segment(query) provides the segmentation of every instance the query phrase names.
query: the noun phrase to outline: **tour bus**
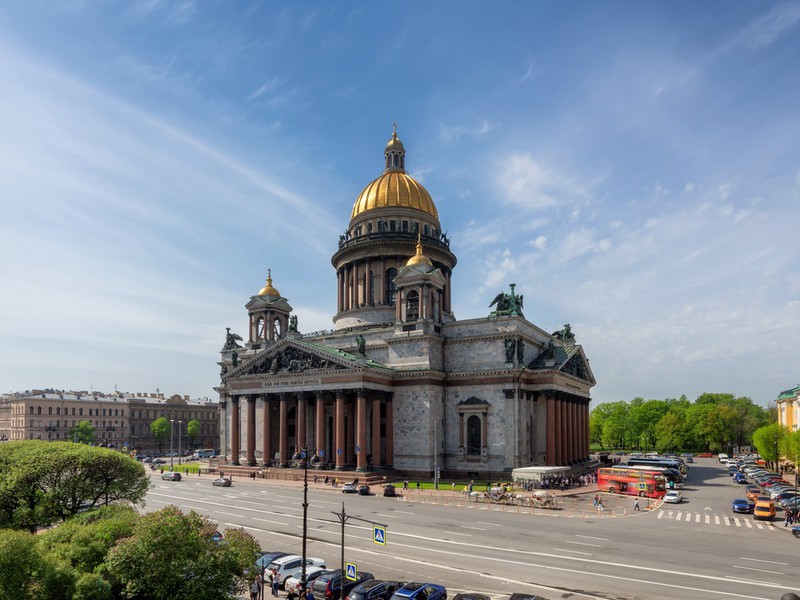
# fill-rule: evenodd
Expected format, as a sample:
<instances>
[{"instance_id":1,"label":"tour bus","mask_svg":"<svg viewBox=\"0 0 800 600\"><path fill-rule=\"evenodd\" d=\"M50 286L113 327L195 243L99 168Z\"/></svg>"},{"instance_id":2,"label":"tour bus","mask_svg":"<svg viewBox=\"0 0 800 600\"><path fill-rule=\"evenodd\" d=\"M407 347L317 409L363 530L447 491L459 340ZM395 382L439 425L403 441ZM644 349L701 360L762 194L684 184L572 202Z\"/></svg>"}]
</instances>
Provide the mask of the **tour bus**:
<instances>
[{"instance_id":1,"label":"tour bus","mask_svg":"<svg viewBox=\"0 0 800 600\"><path fill-rule=\"evenodd\" d=\"M689 469L683 461L674 459L654 458L630 457L627 462L627 464L632 466L639 465L665 467L673 468L678 470L685 479Z\"/></svg>"},{"instance_id":2,"label":"tour bus","mask_svg":"<svg viewBox=\"0 0 800 600\"><path fill-rule=\"evenodd\" d=\"M666 467L646 465L625 465L626 468L664 476L667 487L682 488L684 483L684 478L677 469Z\"/></svg>"},{"instance_id":3,"label":"tour bus","mask_svg":"<svg viewBox=\"0 0 800 600\"><path fill-rule=\"evenodd\" d=\"M212 448L213 449L199 449L194 452L194 456L199 459L209 458L216 456L216 451Z\"/></svg>"},{"instance_id":4,"label":"tour bus","mask_svg":"<svg viewBox=\"0 0 800 600\"><path fill-rule=\"evenodd\" d=\"M599 490L630 495L637 495L641 497L662 498L666 492L664 476L648 473L643 471L618 467L598 468L597 484Z\"/></svg>"}]
</instances>

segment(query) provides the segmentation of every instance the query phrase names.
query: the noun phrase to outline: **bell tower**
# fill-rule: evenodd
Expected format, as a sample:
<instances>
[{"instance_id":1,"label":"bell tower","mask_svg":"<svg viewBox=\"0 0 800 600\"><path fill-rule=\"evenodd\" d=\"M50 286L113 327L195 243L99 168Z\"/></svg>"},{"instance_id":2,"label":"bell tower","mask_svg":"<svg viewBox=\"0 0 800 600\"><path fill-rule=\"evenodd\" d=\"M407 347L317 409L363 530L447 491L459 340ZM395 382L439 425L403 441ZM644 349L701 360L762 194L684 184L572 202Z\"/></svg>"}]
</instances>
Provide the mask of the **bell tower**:
<instances>
[{"instance_id":1,"label":"bell tower","mask_svg":"<svg viewBox=\"0 0 800 600\"><path fill-rule=\"evenodd\" d=\"M246 305L249 317L249 334L248 347L254 350L262 349L285 337L289 329L289 318L293 309L288 302L272 284L271 271L269 268L265 286L254 295Z\"/></svg>"}]
</instances>

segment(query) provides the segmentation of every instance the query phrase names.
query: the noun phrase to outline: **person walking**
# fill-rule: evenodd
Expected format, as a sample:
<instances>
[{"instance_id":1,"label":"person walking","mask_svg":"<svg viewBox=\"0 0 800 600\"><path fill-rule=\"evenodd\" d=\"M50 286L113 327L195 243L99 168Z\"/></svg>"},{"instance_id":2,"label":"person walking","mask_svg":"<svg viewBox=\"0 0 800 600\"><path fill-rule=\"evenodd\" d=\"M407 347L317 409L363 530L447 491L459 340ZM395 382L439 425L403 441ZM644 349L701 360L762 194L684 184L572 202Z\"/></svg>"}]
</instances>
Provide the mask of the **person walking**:
<instances>
[{"instance_id":1,"label":"person walking","mask_svg":"<svg viewBox=\"0 0 800 600\"><path fill-rule=\"evenodd\" d=\"M300 600L314 600L314 597L313 592L310 586L309 586L305 593L305 597Z\"/></svg>"},{"instance_id":2,"label":"person walking","mask_svg":"<svg viewBox=\"0 0 800 600\"><path fill-rule=\"evenodd\" d=\"M634 505L633 510L636 511L640 511L640 509L639 500L637 496L634 501Z\"/></svg>"},{"instance_id":3,"label":"person walking","mask_svg":"<svg viewBox=\"0 0 800 600\"><path fill-rule=\"evenodd\" d=\"M280 581L277 569L273 569L271 575L271 579L272 595L278 598L278 593Z\"/></svg>"},{"instance_id":4,"label":"person walking","mask_svg":"<svg viewBox=\"0 0 800 600\"><path fill-rule=\"evenodd\" d=\"M258 580L259 579L255 579L250 587L250 596L251 600L257 600L261 590L261 586Z\"/></svg>"}]
</instances>

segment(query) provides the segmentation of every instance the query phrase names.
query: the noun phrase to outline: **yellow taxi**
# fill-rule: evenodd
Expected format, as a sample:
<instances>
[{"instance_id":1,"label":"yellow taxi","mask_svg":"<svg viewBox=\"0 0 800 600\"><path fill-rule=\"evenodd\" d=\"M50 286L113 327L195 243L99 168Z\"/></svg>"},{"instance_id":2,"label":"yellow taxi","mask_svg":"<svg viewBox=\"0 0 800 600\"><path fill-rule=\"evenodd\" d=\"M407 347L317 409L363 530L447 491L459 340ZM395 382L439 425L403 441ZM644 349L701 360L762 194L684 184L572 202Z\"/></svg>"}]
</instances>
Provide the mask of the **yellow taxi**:
<instances>
[{"instance_id":1,"label":"yellow taxi","mask_svg":"<svg viewBox=\"0 0 800 600\"><path fill-rule=\"evenodd\" d=\"M753 513L753 519L763 519L768 520L773 518L776 514L774 503L770 500L764 500L763 497L757 500Z\"/></svg>"}]
</instances>

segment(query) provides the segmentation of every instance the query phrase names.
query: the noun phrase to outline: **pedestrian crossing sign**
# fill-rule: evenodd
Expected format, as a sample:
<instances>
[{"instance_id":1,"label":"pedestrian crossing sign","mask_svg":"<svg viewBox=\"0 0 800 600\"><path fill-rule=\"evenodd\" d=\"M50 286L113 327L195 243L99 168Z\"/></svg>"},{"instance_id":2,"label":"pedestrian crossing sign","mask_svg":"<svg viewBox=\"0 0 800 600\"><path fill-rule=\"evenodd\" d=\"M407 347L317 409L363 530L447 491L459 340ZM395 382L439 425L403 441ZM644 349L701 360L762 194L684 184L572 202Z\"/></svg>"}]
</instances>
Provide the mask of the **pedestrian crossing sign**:
<instances>
[{"instance_id":1,"label":"pedestrian crossing sign","mask_svg":"<svg viewBox=\"0 0 800 600\"><path fill-rule=\"evenodd\" d=\"M357 581L357 565L353 563L345 563L345 578L350 581Z\"/></svg>"},{"instance_id":2,"label":"pedestrian crossing sign","mask_svg":"<svg viewBox=\"0 0 800 600\"><path fill-rule=\"evenodd\" d=\"M385 527L378 525L373 525L373 539L374 543L379 545L386 546L386 532Z\"/></svg>"}]
</instances>

